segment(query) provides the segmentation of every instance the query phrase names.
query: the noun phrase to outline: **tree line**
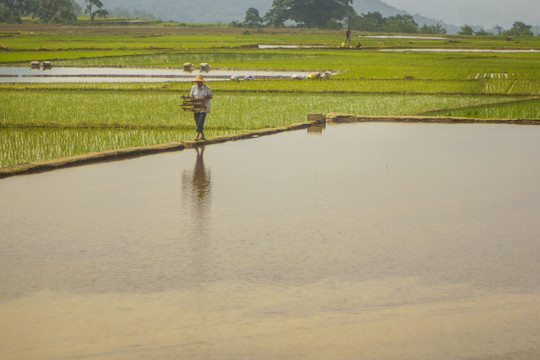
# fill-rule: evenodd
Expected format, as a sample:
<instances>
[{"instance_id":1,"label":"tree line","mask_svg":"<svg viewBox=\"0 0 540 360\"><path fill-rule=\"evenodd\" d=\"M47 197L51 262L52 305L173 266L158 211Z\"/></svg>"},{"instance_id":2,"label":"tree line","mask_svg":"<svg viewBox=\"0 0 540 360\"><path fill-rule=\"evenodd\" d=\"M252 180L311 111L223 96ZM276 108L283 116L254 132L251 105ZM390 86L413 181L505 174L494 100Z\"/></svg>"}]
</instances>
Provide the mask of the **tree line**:
<instances>
[{"instance_id":1,"label":"tree line","mask_svg":"<svg viewBox=\"0 0 540 360\"><path fill-rule=\"evenodd\" d=\"M358 14L352 6L353 0L274 0L272 6L264 16L260 15L258 10L250 7L246 12L244 22L232 21L231 26L260 27L284 27L287 21L293 22L299 27L335 29L346 28L351 30L375 32L420 33L429 34L446 34L446 28L441 24L419 26L411 15L399 15L384 17L378 12L369 12L365 14ZM504 31L499 26L497 35L520 36L534 36L530 26L516 21L510 30ZM465 35L494 35L484 30L475 31L470 25L464 25L458 34Z\"/></svg>"},{"instance_id":2,"label":"tree line","mask_svg":"<svg viewBox=\"0 0 540 360\"><path fill-rule=\"evenodd\" d=\"M504 31L501 26L496 26L495 29L498 33L494 34L483 29L476 31L469 25L464 25L457 34L462 35L476 35L480 36L491 35L521 36L534 36L534 34L531 30L532 26L519 21L515 21L511 29Z\"/></svg>"},{"instance_id":3,"label":"tree line","mask_svg":"<svg viewBox=\"0 0 540 360\"><path fill-rule=\"evenodd\" d=\"M411 15L397 15L384 18L380 12L372 12L358 15L352 7L348 8L342 7L336 12L311 13L311 7L298 6L298 8L290 7L291 8L275 7L271 8L263 17L260 16L258 10L254 8L249 8L246 12L245 20L242 24L233 22L233 25L251 27L284 27L286 21L290 20L296 22L297 26L302 27L315 28L338 29L345 27L352 30L365 31L396 32L407 33L423 32L436 34L441 33L446 33L446 29L439 24L432 26L424 25L421 30ZM351 1L349 0L321 0L329 3L333 1ZM288 0L274 0L274 6L278 1L283 2ZM326 6L321 8L327 9L330 7Z\"/></svg>"},{"instance_id":4,"label":"tree line","mask_svg":"<svg viewBox=\"0 0 540 360\"><path fill-rule=\"evenodd\" d=\"M384 17L378 12L369 12L365 14L358 14L352 6L353 0L274 0L272 6L264 16L260 15L258 10L250 7L246 12L244 22L233 21L230 25L240 27L284 27L287 22L291 22L300 27L335 29L346 28L359 31L408 33L445 34L446 30L442 24L419 26L411 15L399 15ZM96 17L106 17L110 13L103 8L102 0L84 0L83 8L74 0L0 0L0 22L17 23L22 23L21 17L38 18L45 23L74 24L77 20L77 15L88 14L92 23ZM510 30L504 31L500 27L496 28L497 35L518 36L533 36L532 26L516 21ZM481 29L476 31L469 25L464 25L458 33L462 35L494 35Z\"/></svg>"},{"instance_id":5,"label":"tree line","mask_svg":"<svg viewBox=\"0 0 540 360\"><path fill-rule=\"evenodd\" d=\"M0 22L15 23L22 23L22 17L27 17L38 18L43 22L47 23L68 24L74 24L77 20L77 15L82 15L83 12L90 16L91 22L97 17L107 17L108 11L103 8L103 4L101 0L84 0L84 9L75 0L0 0Z\"/></svg>"},{"instance_id":6,"label":"tree line","mask_svg":"<svg viewBox=\"0 0 540 360\"><path fill-rule=\"evenodd\" d=\"M385 17L379 12L369 12L365 14L358 14L352 6L352 0L274 0L271 8L262 18L256 8L249 8L246 12L245 21L241 24L235 24L250 27L283 27L287 21L293 21L298 27L337 29L345 27L352 30L365 31L396 32L409 33L421 32L434 33L446 33L446 29L440 24L428 26L424 25L421 29L411 15L400 15Z\"/></svg>"}]
</instances>

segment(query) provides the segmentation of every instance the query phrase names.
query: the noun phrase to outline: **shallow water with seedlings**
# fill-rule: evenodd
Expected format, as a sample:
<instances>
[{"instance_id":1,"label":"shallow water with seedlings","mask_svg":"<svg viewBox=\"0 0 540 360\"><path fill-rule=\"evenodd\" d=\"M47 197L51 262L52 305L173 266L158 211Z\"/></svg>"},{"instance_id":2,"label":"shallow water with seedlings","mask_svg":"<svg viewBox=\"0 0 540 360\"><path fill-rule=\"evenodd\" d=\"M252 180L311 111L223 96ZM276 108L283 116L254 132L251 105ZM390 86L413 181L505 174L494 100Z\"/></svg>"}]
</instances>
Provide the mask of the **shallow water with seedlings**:
<instances>
[{"instance_id":1,"label":"shallow water with seedlings","mask_svg":"<svg viewBox=\"0 0 540 360\"><path fill-rule=\"evenodd\" d=\"M211 69L207 71L202 71L198 68L188 71L181 69L140 68L104 67L65 67L37 68L33 69L28 67L0 67L0 83L85 83L108 82L158 82L181 81L191 82L196 74L202 74L208 80L230 80L232 76L242 79L249 76L254 77L275 79L282 78L289 78L293 75L299 74L305 76L309 75L309 72L262 70L243 70Z\"/></svg>"},{"instance_id":2,"label":"shallow water with seedlings","mask_svg":"<svg viewBox=\"0 0 540 360\"><path fill-rule=\"evenodd\" d=\"M363 123L317 128L141 158L5 179L0 182L0 358L49 359L279 359L532 359L540 356L540 262L540 226L537 215L540 211L540 156L538 150L540 126L387 124Z\"/></svg>"}]
</instances>

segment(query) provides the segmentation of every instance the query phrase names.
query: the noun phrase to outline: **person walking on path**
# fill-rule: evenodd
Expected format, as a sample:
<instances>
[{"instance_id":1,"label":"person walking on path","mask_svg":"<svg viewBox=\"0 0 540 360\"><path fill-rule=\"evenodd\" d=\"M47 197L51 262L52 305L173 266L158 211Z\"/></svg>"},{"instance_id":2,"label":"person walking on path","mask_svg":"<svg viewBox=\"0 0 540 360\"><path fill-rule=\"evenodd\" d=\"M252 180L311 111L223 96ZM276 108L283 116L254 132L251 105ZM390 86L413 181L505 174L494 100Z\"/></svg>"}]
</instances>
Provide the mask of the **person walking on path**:
<instances>
[{"instance_id":1,"label":"person walking on path","mask_svg":"<svg viewBox=\"0 0 540 360\"><path fill-rule=\"evenodd\" d=\"M198 112L194 112L194 118L196 125L196 130L197 134L195 140L196 141L201 140L205 140L204 129L204 124L207 114L210 113L211 107L211 100L213 96L211 89L204 83L205 81L202 75L198 74L193 81L197 84L191 88L190 97L195 99L199 99L204 100L204 110Z\"/></svg>"}]
</instances>

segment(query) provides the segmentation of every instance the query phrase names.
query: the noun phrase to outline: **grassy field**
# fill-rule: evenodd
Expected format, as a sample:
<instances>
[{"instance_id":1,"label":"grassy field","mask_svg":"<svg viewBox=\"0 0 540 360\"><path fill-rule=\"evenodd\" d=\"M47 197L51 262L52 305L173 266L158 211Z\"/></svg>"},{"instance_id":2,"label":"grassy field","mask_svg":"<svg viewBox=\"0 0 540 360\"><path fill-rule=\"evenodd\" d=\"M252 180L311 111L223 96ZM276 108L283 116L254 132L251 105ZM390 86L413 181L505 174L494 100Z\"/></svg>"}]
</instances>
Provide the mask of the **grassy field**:
<instances>
[{"instance_id":1,"label":"grassy field","mask_svg":"<svg viewBox=\"0 0 540 360\"><path fill-rule=\"evenodd\" d=\"M192 114L180 111L180 95L173 92L149 92L145 91L129 92L79 91L59 91L26 90L22 91L2 91L2 98L6 105L0 112L0 119L10 119L0 122L5 127L28 127L32 126L81 127L167 128L190 128L192 124ZM491 104L503 101L507 97L476 97L457 95L417 95L403 96L396 94L344 94L339 96L329 93L313 93L308 95L297 93L242 93L228 92L217 95L213 101L213 111L209 117L207 128L234 130L255 129L265 127L283 126L295 122L303 121L308 113L319 113L338 112L371 115L409 115L428 110L452 109L483 104ZM97 109L107 109L107 111L94 111ZM33 106L26 106L29 100ZM519 100L520 107L524 100Z\"/></svg>"},{"instance_id":2,"label":"grassy field","mask_svg":"<svg viewBox=\"0 0 540 360\"><path fill-rule=\"evenodd\" d=\"M40 24L19 26L0 24L0 36L4 45L14 49L43 48L55 49L60 48L139 48L196 49L214 47L231 48L239 45L282 44L312 45L332 47L338 47L345 38L344 31L312 29L257 29L235 28L224 25L218 26L198 25L142 26L64 26L60 27ZM538 48L539 42L537 38L529 38L515 37L509 41L505 36L484 36L480 37L449 35L427 35L419 39L413 39L397 37L386 38L376 37L378 35L401 35L399 34L384 34L353 32L352 37L353 43L359 42L363 48L391 48L424 47L499 48L518 49Z\"/></svg>"},{"instance_id":3,"label":"grassy field","mask_svg":"<svg viewBox=\"0 0 540 360\"><path fill-rule=\"evenodd\" d=\"M209 82L214 93L213 112L208 117L206 131L208 136L259 128L281 126L303 121L308 113L338 112L368 115L425 115L482 118L540 118L540 53L460 52L384 52L378 50L393 48L529 49L540 49L540 38L521 38L445 36L438 39L371 38L369 34L354 34L362 45L361 50L340 49L343 32L299 29L248 30L228 27L163 25L157 26L98 26L60 27L30 24L21 26L0 25L0 66L27 66L30 60L52 60L55 66L180 67L186 62L197 64L207 61L213 68L244 69L282 69L312 71L331 71L336 74L328 80L270 80ZM24 162L44 160L90 152L192 139L194 130L192 114L180 111L180 95L189 92L190 83L171 82L167 83L112 83L82 84L70 83L24 84L6 83L0 85L0 167ZM257 44L298 44L314 46L310 48L275 49L258 49Z\"/></svg>"}]
</instances>

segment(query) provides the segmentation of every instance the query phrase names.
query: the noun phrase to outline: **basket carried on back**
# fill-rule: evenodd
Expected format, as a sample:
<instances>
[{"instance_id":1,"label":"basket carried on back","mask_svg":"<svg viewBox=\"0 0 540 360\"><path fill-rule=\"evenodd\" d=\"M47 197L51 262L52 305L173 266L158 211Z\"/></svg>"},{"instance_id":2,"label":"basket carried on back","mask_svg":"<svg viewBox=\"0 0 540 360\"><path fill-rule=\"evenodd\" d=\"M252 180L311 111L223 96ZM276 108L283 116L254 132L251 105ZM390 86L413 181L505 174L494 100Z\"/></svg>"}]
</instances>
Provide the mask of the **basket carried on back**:
<instances>
[{"instance_id":1,"label":"basket carried on back","mask_svg":"<svg viewBox=\"0 0 540 360\"><path fill-rule=\"evenodd\" d=\"M202 112L206 110L205 104L205 100L201 99L196 99L190 96L185 96L185 95L180 98L182 98L182 102L181 106L183 110L183 111L196 112Z\"/></svg>"}]
</instances>

